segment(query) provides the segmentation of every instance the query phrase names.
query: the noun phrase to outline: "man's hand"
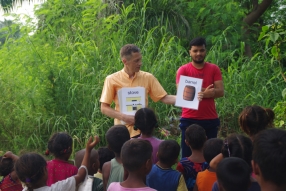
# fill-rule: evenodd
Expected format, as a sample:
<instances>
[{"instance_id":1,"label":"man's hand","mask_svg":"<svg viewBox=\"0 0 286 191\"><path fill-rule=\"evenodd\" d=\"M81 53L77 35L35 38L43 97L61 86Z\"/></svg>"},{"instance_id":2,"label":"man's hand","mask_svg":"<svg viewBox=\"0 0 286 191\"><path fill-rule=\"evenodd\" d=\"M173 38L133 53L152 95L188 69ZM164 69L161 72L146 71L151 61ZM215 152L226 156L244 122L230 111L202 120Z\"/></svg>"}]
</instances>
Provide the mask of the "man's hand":
<instances>
[{"instance_id":1,"label":"man's hand","mask_svg":"<svg viewBox=\"0 0 286 191\"><path fill-rule=\"evenodd\" d=\"M202 91L198 93L198 98L200 102L202 99L203 98L210 98L215 97L215 89L213 84L209 85L207 88L203 89L202 90ZM200 99L201 97L201 100Z\"/></svg>"},{"instance_id":2,"label":"man's hand","mask_svg":"<svg viewBox=\"0 0 286 191\"><path fill-rule=\"evenodd\" d=\"M134 125L135 121L134 116L130 115L126 115L124 114L122 118L122 122L123 121L128 125Z\"/></svg>"}]
</instances>

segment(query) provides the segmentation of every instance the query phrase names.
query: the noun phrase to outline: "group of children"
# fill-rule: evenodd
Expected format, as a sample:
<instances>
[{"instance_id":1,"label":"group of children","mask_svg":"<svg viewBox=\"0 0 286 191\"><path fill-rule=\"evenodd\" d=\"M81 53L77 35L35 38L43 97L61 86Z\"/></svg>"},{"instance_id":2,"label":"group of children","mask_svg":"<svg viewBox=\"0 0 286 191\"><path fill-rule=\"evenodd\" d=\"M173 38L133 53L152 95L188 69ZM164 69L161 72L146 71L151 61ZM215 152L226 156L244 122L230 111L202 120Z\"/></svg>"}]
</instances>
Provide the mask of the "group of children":
<instances>
[{"instance_id":1,"label":"group of children","mask_svg":"<svg viewBox=\"0 0 286 191\"><path fill-rule=\"evenodd\" d=\"M53 154L54 159L47 162L41 155L34 153L28 153L19 157L10 152L5 153L0 159L0 175L4 177L0 184L0 191L6 191L10 190L41 191L74 190L80 189L87 184L86 173L92 180L92 191L129 191L133 190L144 191L185 191L189 190L200 191L282 191L286 191L286 130L270 128L273 124L274 114L272 110L256 106L251 106L244 109L239 117L239 123L242 129L248 136L237 134L228 135L224 140L217 138L207 139L204 129L198 125L194 124L187 128L185 135L185 141L192 151L192 155L178 160L180 153L180 145L175 140L160 140L153 136L154 129L159 126L154 112L148 108L139 109L135 115L135 127L141 131L140 137L131 139L127 128L123 125L116 125L110 128L106 133L107 148L93 149L99 142L99 137L89 138L85 149L75 152L75 166L68 161L72 152L72 138L66 133L55 133L48 142L48 153Z\"/></svg>"}]
</instances>

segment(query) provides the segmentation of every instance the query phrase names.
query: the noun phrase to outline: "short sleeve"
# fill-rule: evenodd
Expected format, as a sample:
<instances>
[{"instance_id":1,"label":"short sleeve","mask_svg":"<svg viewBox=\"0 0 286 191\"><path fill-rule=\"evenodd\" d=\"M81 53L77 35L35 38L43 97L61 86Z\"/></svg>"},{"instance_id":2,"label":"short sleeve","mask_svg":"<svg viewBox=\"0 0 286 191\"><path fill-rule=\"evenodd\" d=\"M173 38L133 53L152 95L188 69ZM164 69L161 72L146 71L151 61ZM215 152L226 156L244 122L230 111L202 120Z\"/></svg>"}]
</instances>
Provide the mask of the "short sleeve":
<instances>
[{"instance_id":1,"label":"short sleeve","mask_svg":"<svg viewBox=\"0 0 286 191\"><path fill-rule=\"evenodd\" d=\"M74 176L69 178L68 178L64 180L57 182L56 183L51 185L50 190L51 191L60 191L64 190L75 191L76 189L76 182Z\"/></svg>"},{"instance_id":2,"label":"short sleeve","mask_svg":"<svg viewBox=\"0 0 286 191\"><path fill-rule=\"evenodd\" d=\"M218 81L222 80L222 76L221 71L217 65L213 65L215 66L214 71L215 69L214 76L214 82L217 81Z\"/></svg>"},{"instance_id":3,"label":"short sleeve","mask_svg":"<svg viewBox=\"0 0 286 191\"><path fill-rule=\"evenodd\" d=\"M178 163L176 169L177 170L183 174L184 174L184 169L183 165L179 162Z\"/></svg>"},{"instance_id":4,"label":"short sleeve","mask_svg":"<svg viewBox=\"0 0 286 191\"><path fill-rule=\"evenodd\" d=\"M118 182L112 182L108 187L107 191L114 191L119 189L120 187L120 183Z\"/></svg>"},{"instance_id":5,"label":"short sleeve","mask_svg":"<svg viewBox=\"0 0 286 191\"><path fill-rule=\"evenodd\" d=\"M183 176L181 175L180 177L178 186L177 191L188 191L185 181Z\"/></svg>"},{"instance_id":6,"label":"short sleeve","mask_svg":"<svg viewBox=\"0 0 286 191\"><path fill-rule=\"evenodd\" d=\"M213 184L212 191L219 191L218 185L217 181Z\"/></svg>"},{"instance_id":7,"label":"short sleeve","mask_svg":"<svg viewBox=\"0 0 286 191\"><path fill-rule=\"evenodd\" d=\"M178 84L180 79L181 74L182 75L186 76L185 71L184 73L185 69L184 71L184 66L182 66L177 70L176 77L176 84Z\"/></svg>"},{"instance_id":8,"label":"short sleeve","mask_svg":"<svg viewBox=\"0 0 286 191\"><path fill-rule=\"evenodd\" d=\"M106 77L103 88L100 100L101 103L105 103L110 104L113 102L115 95L115 89L112 83L112 79L109 75L108 77Z\"/></svg>"},{"instance_id":9,"label":"short sleeve","mask_svg":"<svg viewBox=\"0 0 286 191\"><path fill-rule=\"evenodd\" d=\"M167 93L157 79L151 74L150 77L149 81L150 85L150 88L149 95L154 102L157 102L158 101L167 95Z\"/></svg>"}]
</instances>

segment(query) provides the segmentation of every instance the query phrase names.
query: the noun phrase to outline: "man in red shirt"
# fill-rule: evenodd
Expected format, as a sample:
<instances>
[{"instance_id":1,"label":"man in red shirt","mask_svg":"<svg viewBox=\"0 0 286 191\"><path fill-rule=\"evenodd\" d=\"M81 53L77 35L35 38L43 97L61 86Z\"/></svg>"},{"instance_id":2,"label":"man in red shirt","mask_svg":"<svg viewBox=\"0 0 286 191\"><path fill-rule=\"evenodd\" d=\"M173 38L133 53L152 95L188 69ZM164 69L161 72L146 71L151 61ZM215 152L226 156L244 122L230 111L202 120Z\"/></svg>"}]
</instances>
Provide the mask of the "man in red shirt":
<instances>
[{"instance_id":1,"label":"man in red shirt","mask_svg":"<svg viewBox=\"0 0 286 191\"><path fill-rule=\"evenodd\" d=\"M201 126L205 129L206 133L208 139L217 137L217 132L220 125L220 122L216 111L214 99L220 97L224 96L224 90L221 72L218 66L214 64L204 61L206 54L206 42L204 38L199 37L194 39L190 43L190 48L189 52L192 59L192 62L186 64L180 67L177 72L176 79L176 84L178 85L181 75L203 79L202 90L199 94L199 99L201 98L199 105L198 110L196 110L185 108L182 109L182 115L180 121L180 128L182 131L181 143L182 151L182 157L187 157L191 155L191 151L189 147L185 144L185 132L186 128L193 124L197 124Z\"/></svg>"}]
</instances>

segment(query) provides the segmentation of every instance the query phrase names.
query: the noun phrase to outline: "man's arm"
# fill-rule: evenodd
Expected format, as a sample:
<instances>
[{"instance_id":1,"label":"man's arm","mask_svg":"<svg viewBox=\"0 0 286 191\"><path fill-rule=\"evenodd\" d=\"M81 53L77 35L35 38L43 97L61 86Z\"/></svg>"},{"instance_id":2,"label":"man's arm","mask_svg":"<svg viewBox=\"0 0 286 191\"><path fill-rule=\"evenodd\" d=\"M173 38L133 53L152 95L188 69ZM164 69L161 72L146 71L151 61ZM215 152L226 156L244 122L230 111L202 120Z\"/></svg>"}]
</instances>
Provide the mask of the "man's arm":
<instances>
[{"instance_id":1,"label":"man's arm","mask_svg":"<svg viewBox=\"0 0 286 191\"><path fill-rule=\"evenodd\" d=\"M164 96L164 97L160 99L160 101L166 104L170 104L174 105L176 100L176 96L174 95L168 95Z\"/></svg>"},{"instance_id":2,"label":"man's arm","mask_svg":"<svg viewBox=\"0 0 286 191\"><path fill-rule=\"evenodd\" d=\"M105 103L101 103L101 111L103 114L112 118L115 118L123 121L127 124L129 125L133 125L134 123L134 116L124 114L110 107L110 104Z\"/></svg>"},{"instance_id":3,"label":"man's arm","mask_svg":"<svg viewBox=\"0 0 286 191\"><path fill-rule=\"evenodd\" d=\"M214 98L223 97L224 95L224 90L223 81L221 80L217 81L215 81L214 84L209 85L207 88L202 88L202 91L198 93L200 94L198 95L202 95L204 99L205 98Z\"/></svg>"}]
</instances>

